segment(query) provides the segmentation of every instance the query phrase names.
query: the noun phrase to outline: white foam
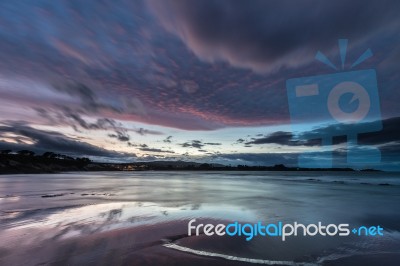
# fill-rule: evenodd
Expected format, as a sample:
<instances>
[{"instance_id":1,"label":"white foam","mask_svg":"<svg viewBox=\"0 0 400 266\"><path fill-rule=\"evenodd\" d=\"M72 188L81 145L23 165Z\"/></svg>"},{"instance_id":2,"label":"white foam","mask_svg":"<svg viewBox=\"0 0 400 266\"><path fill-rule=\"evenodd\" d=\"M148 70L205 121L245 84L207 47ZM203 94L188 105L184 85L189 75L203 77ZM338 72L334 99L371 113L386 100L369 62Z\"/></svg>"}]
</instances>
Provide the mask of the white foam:
<instances>
[{"instance_id":1,"label":"white foam","mask_svg":"<svg viewBox=\"0 0 400 266\"><path fill-rule=\"evenodd\" d=\"M257 264L272 265L276 265L299 266L315 266L320 264L312 263L306 263L290 261L280 261L270 260L258 259L239 257L228 255L217 253L198 250L193 249L177 245L178 244L169 243L167 244L163 244L164 247L173 249L202 256L215 257L216 257L228 260L244 262Z\"/></svg>"}]
</instances>

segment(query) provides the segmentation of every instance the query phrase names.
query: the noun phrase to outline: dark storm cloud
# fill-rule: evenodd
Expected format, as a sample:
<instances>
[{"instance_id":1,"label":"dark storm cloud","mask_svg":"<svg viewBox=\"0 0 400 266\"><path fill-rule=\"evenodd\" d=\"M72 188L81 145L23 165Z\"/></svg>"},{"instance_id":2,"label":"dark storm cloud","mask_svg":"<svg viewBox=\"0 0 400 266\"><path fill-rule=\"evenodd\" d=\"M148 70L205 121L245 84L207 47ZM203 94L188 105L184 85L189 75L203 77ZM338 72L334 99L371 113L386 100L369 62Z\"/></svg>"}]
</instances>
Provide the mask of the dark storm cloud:
<instances>
[{"instance_id":1,"label":"dark storm cloud","mask_svg":"<svg viewBox=\"0 0 400 266\"><path fill-rule=\"evenodd\" d=\"M141 128L125 128L121 123L109 118L99 118L94 122L88 122L82 117L80 113L85 114L85 113L78 110L72 110L67 107L60 107L61 112L55 111L49 111L43 108L36 108L35 110L43 117L49 120L53 124L65 125L65 124L69 125L76 131L80 132L80 128L88 130L99 130L112 131L115 133L108 134L109 137L118 139L119 141L126 142L130 140L129 132L133 132L142 136L147 135L162 135L162 132Z\"/></svg>"},{"instance_id":2,"label":"dark storm cloud","mask_svg":"<svg viewBox=\"0 0 400 266\"><path fill-rule=\"evenodd\" d=\"M165 150L154 148L150 148L146 147L144 148L139 148L139 150L149 152L164 153L176 153L173 151L169 150Z\"/></svg>"},{"instance_id":3,"label":"dark storm cloud","mask_svg":"<svg viewBox=\"0 0 400 266\"><path fill-rule=\"evenodd\" d=\"M299 65L312 59L316 49L330 50L334 46L334 41L345 36L355 41L367 38L373 33L390 28L394 29L399 26L398 13L400 6L398 1L390 0L386 1L364 0L349 1L345 0L331 1L304 0L299 4L290 0L276 1L252 1L250 5L247 1L219 1L211 0L199 1L195 0L170 2L169 1L150 1L153 10L167 29L180 37L193 52L201 58L210 61L223 60L237 66L248 67L258 70L268 69L283 65Z\"/></svg>"},{"instance_id":4,"label":"dark storm cloud","mask_svg":"<svg viewBox=\"0 0 400 266\"><path fill-rule=\"evenodd\" d=\"M215 146L221 145L221 143L220 143L206 142L208 143L204 143L204 145L208 145Z\"/></svg>"},{"instance_id":5,"label":"dark storm cloud","mask_svg":"<svg viewBox=\"0 0 400 266\"><path fill-rule=\"evenodd\" d=\"M163 133L158 131L145 129L144 128L140 128L132 131L136 132L138 134L143 136L144 135L162 135Z\"/></svg>"},{"instance_id":6,"label":"dark storm cloud","mask_svg":"<svg viewBox=\"0 0 400 266\"><path fill-rule=\"evenodd\" d=\"M357 135L357 143L360 145L370 145L378 147L381 152L382 156L382 161L387 163L392 162L400 162L400 117L395 117L397 118L393 118L382 120L382 130L373 132L364 133ZM354 125L343 125L339 126L331 126L314 130L303 134L306 137L315 137L319 135L330 134L332 131L337 130L352 132ZM368 130L368 128L372 128L373 122L361 124L361 128ZM338 143L346 143L347 139L344 135L342 138L338 138Z\"/></svg>"},{"instance_id":7,"label":"dark storm cloud","mask_svg":"<svg viewBox=\"0 0 400 266\"><path fill-rule=\"evenodd\" d=\"M70 118L72 122L71 126L76 130L78 131L78 126L84 129L91 130L106 130L111 128L115 130L117 128L116 124L117 124L114 120L105 118L101 118L97 119L95 123L90 123L83 119L79 113L73 111L68 109L64 111L64 117L68 119L69 118Z\"/></svg>"},{"instance_id":8,"label":"dark storm cloud","mask_svg":"<svg viewBox=\"0 0 400 266\"><path fill-rule=\"evenodd\" d=\"M117 112L122 112L123 107L116 107L105 103L101 103L98 96L96 95L94 91L84 84L80 83L71 83L62 85L57 84L52 86L58 91L65 93L73 97L77 97L81 103L81 107L85 110L92 112L98 112L102 109Z\"/></svg>"},{"instance_id":9,"label":"dark storm cloud","mask_svg":"<svg viewBox=\"0 0 400 266\"><path fill-rule=\"evenodd\" d=\"M382 158L380 169L397 169L400 158L400 117L399 117L382 120L382 130L374 132L364 133L357 135L357 144L360 146L352 146L352 149L362 149L369 145L377 147L380 150ZM286 132L280 131L272 133L264 137L254 139L246 144L276 144L286 146L317 146L321 145L320 138L324 136L332 136L336 132L354 132L355 127L368 131L369 128L372 128L376 121L372 122L362 123L358 125L352 124L348 124L332 125L311 130L299 133L294 139L290 132ZM348 149L349 149L347 145L341 147L339 146L335 151L336 156L340 158L342 164L345 165L345 159ZM347 144L347 136L338 136L333 138L333 144Z\"/></svg>"},{"instance_id":10,"label":"dark storm cloud","mask_svg":"<svg viewBox=\"0 0 400 266\"><path fill-rule=\"evenodd\" d=\"M171 142L172 136L168 136L167 138L162 141L165 143L171 143L172 141Z\"/></svg>"},{"instance_id":11,"label":"dark storm cloud","mask_svg":"<svg viewBox=\"0 0 400 266\"><path fill-rule=\"evenodd\" d=\"M180 144L181 146L187 148L185 147L196 148L201 149L204 145L200 140L192 140L191 142L187 142Z\"/></svg>"},{"instance_id":12,"label":"dark storm cloud","mask_svg":"<svg viewBox=\"0 0 400 266\"><path fill-rule=\"evenodd\" d=\"M304 1L301 5L285 1L254 1L250 4L244 1L153 1L149 2L121 0L117 2L97 1L0 1L0 68L2 83L0 87L0 114L9 119L21 119L16 112L10 111L3 103L55 113L47 123L51 125L63 122L57 115L64 112L65 106L74 111L67 121L77 127L94 127L94 122L85 124L76 115L93 119L106 118L130 122L134 121L189 130L211 130L228 126L250 126L285 123L289 117L285 87L287 78L318 74L328 70L318 63L307 65L314 57L316 51L322 50L335 59L337 38L349 38L349 58L356 57L367 48L371 48L375 55L368 63L368 67L382 66L379 82L383 114L387 117L399 115L398 105L395 100L400 94L397 66L399 35L397 13L399 1ZM276 69L283 65L291 67L260 75L251 70ZM136 134L158 134L138 128Z\"/></svg>"},{"instance_id":13,"label":"dark storm cloud","mask_svg":"<svg viewBox=\"0 0 400 266\"><path fill-rule=\"evenodd\" d=\"M362 134L359 135L358 139L361 143L366 144L372 145L388 143L393 142L400 142L400 117L396 117L394 118L386 119L382 121L382 131L366 133ZM400 148L399 151L400 153Z\"/></svg>"},{"instance_id":14,"label":"dark storm cloud","mask_svg":"<svg viewBox=\"0 0 400 266\"><path fill-rule=\"evenodd\" d=\"M118 140L122 142L128 142L130 140L130 136L125 133L126 132L119 132L121 131L117 132L117 134L109 134L108 136L112 138L116 138Z\"/></svg>"},{"instance_id":15,"label":"dark storm cloud","mask_svg":"<svg viewBox=\"0 0 400 266\"><path fill-rule=\"evenodd\" d=\"M278 131L259 138L253 138L252 141L246 142L247 145L252 144L275 144L287 146L298 146L302 145L309 146L316 146L320 145L319 139L324 136L332 136L336 132L353 132L358 128L363 129L366 131L374 125L376 121L372 122L368 122L357 124L336 124L318 128L308 131L300 132L295 136L290 132ZM357 140L360 144L371 145L388 145L392 143L400 142L400 117L396 117L382 120L382 130L372 132L357 134ZM335 136L336 144L344 143L347 141L346 136Z\"/></svg>"},{"instance_id":16,"label":"dark storm cloud","mask_svg":"<svg viewBox=\"0 0 400 266\"><path fill-rule=\"evenodd\" d=\"M114 120L107 118L98 118L93 122L87 122L81 115L88 115L85 111L78 109L73 109L67 106L59 105L58 108L45 108L39 107L34 109L41 117L47 120L53 125L68 125L72 127L76 131L81 131L78 129L95 130L102 130L115 129L121 125Z\"/></svg>"},{"instance_id":17,"label":"dark storm cloud","mask_svg":"<svg viewBox=\"0 0 400 266\"><path fill-rule=\"evenodd\" d=\"M180 144L182 147L189 148L193 148L202 149L203 147L208 145L213 146L221 145L221 143L211 143L213 142L204 143L200 140L193 140L189 142L187 142Z\"/></svg>"},{"instance_id":18,"label":"dark storm cloud","mask_svg":"<svg viewBox=\"0 0 400 266\"><path fill-rule=\"evenodd\" d=\"M311 146L320 145L320 142L316 140L317 141L311 140L306 140L298 139L294 139L292 133L288 132L281 131L277 131L270 134L266 136L259 138L253 138L253 140L245 143L246 145L255 144L274 144L290 146L298 146L302 145Z\"/></svg>"},{"instance_id":19,"label":"dark storm cloud","mask_svg":"<svg viewBox=\"0 0 400 266\"><path fill-rule=\"evenodd\" d=\"M303 132L299 135L299 139L314 139L319 138L322 136L329 136L333 134L333 132L353 132L358 129L361 129L368 133L362 133L357 135L357 139L358 143L366 145L388 145L393 142L400 142L400 117L391 118L382 120L382 130L372 132L368 132L369 128L374 128L375 122L369 122L357 124L346 124L332 125L325 127L317 128L313 130L309 131ZM346 138L338 138L339 143L343 143L347 141Z\"/></svg>"},{"instance_id":20,"label":"dark storm cloud","mask_svg":"<svg viewBox=\"0 0 400 266\"><path fill-rule=\"evenodd\" d=\"M42 153L48 151L50 151L75 156L94 156L101 157L120 158L128 156L131 157L135 157L135 154L125 154L104 149L69 137L61 133L36 129L29 126L24 122L3 122L3 125L0 125L0 136L4 138L15 138L21 140L16 143L0 141L0 149L10 149L16 151L26 149L31 150L37 153Z\"/></svg>"},{"instance_id":21,"label":"dark storm cloud","mask_svg":"<svg viewBox=\"0 0 400 266\"><path fill-rule=\"evenodd\" d=\"M128 141L127 144L128 147L139 147L144 148L149 147L145 144L141 144L135 143Z\"/></svg>"},{"instance_id":22,"label":"dark storm cloud","mask_svg":"<svg viewBox=\"0 0 400 266\"><path fill-rule=\"evenodd\" d=\"M287 145L291 145L292 143L292 134L289 132L278 131L270 134L264 137L260 138L255 138L251 141L246 143L247 144L274 144Z\"/></svg>"}]
</instances>

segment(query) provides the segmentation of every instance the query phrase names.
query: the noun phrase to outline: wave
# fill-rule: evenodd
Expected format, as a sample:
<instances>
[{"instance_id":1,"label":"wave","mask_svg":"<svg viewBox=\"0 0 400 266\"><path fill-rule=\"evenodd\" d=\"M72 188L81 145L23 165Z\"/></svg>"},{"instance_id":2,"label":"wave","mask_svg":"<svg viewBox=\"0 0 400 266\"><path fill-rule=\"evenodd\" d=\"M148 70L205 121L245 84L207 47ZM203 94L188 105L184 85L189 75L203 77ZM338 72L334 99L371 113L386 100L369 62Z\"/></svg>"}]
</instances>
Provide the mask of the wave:
<instances>
[{"instance_id":1,"label":"wave","mask_svg":"<svg viewBox=\"0 0 400 266\"><path fill-rule=\"evenodd\" d=\"M273 265L299 266L316 266L321 264L304 262L284 261L271 260L259 259L239 257L230 255L205 251L193 249L185 247L172 243L166 243L168 244L163 244L164 247L184 252L202 256L211 257L221 258L227 260L243 262L256 264Z\"/></svg>"}]
</instances>

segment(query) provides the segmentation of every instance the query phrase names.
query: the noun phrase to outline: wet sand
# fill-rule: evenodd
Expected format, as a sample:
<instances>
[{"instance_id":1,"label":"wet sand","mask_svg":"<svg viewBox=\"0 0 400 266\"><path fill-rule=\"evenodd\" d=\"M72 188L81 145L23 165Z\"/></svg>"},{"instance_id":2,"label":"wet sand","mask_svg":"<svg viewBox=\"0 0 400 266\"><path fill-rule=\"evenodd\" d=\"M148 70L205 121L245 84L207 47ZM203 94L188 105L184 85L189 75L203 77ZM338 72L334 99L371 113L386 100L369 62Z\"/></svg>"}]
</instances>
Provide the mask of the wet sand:
<instances>
[{"instance_id":1,"label":"wet sand","mask_svg":"<svg viewBox=\"0 0 400 266\"><path fill-rule=\"evenodd\" d=\"M176 173L165 178L164 173L128 174L117 176L113 173L69 174L1 177L0 190L0 265L259 265L398 265L400 254L400 215L397 210L400 197L400 187L396 176L375 176L371 173L369 179L362 175L347 174L321 176L314 174L299 177L292 174L282 175L259 173L229 173L223 174L204 173L200 176L193 176L189 173ZM194 218L200 223L262 222L295 221L314 223L321 219L324 223L347 222L356 225L381 225L386 229L383 237L360 237L352 235L346 238L332 237L291 237L284 242L279 238L258 236L247 242L244 237L216 236L187 236L187 222ZM382 182L391 185L380 186Z\"/></svg>"},{"instance_id":2,"label":"wet sand","mask_svg":"<svg viewBox=\"0 0 400 266\"><path fill-rule=\"evenodd\" d=\"M126 229L119 229L90 235L83 237L74 237L62 240L31 243L27 246L14 246L13 253L7 252L8 248L2 248L0 254L0 261L1 265L190 265L241 265L248 264L233 261L196 255L167 248L163 246L167 243L178 243L181 238L187 237L186 232L187 223L183 222L175 222L171 223L165 223ZM44 235L49 232L43 232Z\"/></svg>"},{"instance_id":3,"label":"wet sand","mask_svg":"<svg viewBox=\"0 0 400 266\"><path fill-rule=\"evenodd\" d=\"M322 265L397 265L400 258L400 253L372 254L356 255L339 259L319 261L317 256L301 256L305 250L310 251L310 246L305 247L304 239L283 244L282 242L265 239L263 244L269 246L266 253L256 253L243 238L222 237L188 236L186 230L187 222L181 221L142 226L135 228L120 229L88 235L61 239L54 238L46 241L31 242L27 245L20 245L12 246L12 252L7 251L10 247L0 249L0 265L293 265L303 266ZM287 255L289 249L297 253L297 259L292 260L293 254ZM205 255L188 252L186 249L199 251ZM171 246L183 247L183 251L175 248L167 248ZM223 221L216 221L204 220L204 222L218 223ZM303 242L303 249L299 244ZM265 257L274 258L266 260ZM50 232L42 232L43 235ZM315 247L315 252L319 249ZM219 254L224 256L214 256Z\"/></svg>"}]
</instances>

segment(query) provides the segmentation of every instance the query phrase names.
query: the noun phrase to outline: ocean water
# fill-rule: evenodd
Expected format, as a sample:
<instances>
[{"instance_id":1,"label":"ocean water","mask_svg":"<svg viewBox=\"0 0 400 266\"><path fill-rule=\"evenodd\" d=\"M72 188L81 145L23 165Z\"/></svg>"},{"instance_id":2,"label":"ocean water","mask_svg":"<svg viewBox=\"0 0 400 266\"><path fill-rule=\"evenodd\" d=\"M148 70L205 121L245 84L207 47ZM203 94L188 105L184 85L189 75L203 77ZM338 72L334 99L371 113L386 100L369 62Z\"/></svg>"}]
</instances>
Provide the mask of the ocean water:
<instances>
[{"instance_id":1,"label":"ocean water","mask_svg":"<svg viewBox=\"0 0 400 266\"><path fill-rule=\"evenodd\" d=\"M395 173L323 172L147 172L96 172L0 176L0 265L185 265L251 265L255 264L274 265L399 265L400 257L400 175ZM348 237L292 236L283 241L279 237L257 236L247 242L245 237L187 236L187 222L196 218L196 224L229 222L256 223L260 221L264 223L290 223L317 224L348 223L350 227L379 225L384 228L384 236L358 236L352 234Z\"/></svg>"}]
</instances>

